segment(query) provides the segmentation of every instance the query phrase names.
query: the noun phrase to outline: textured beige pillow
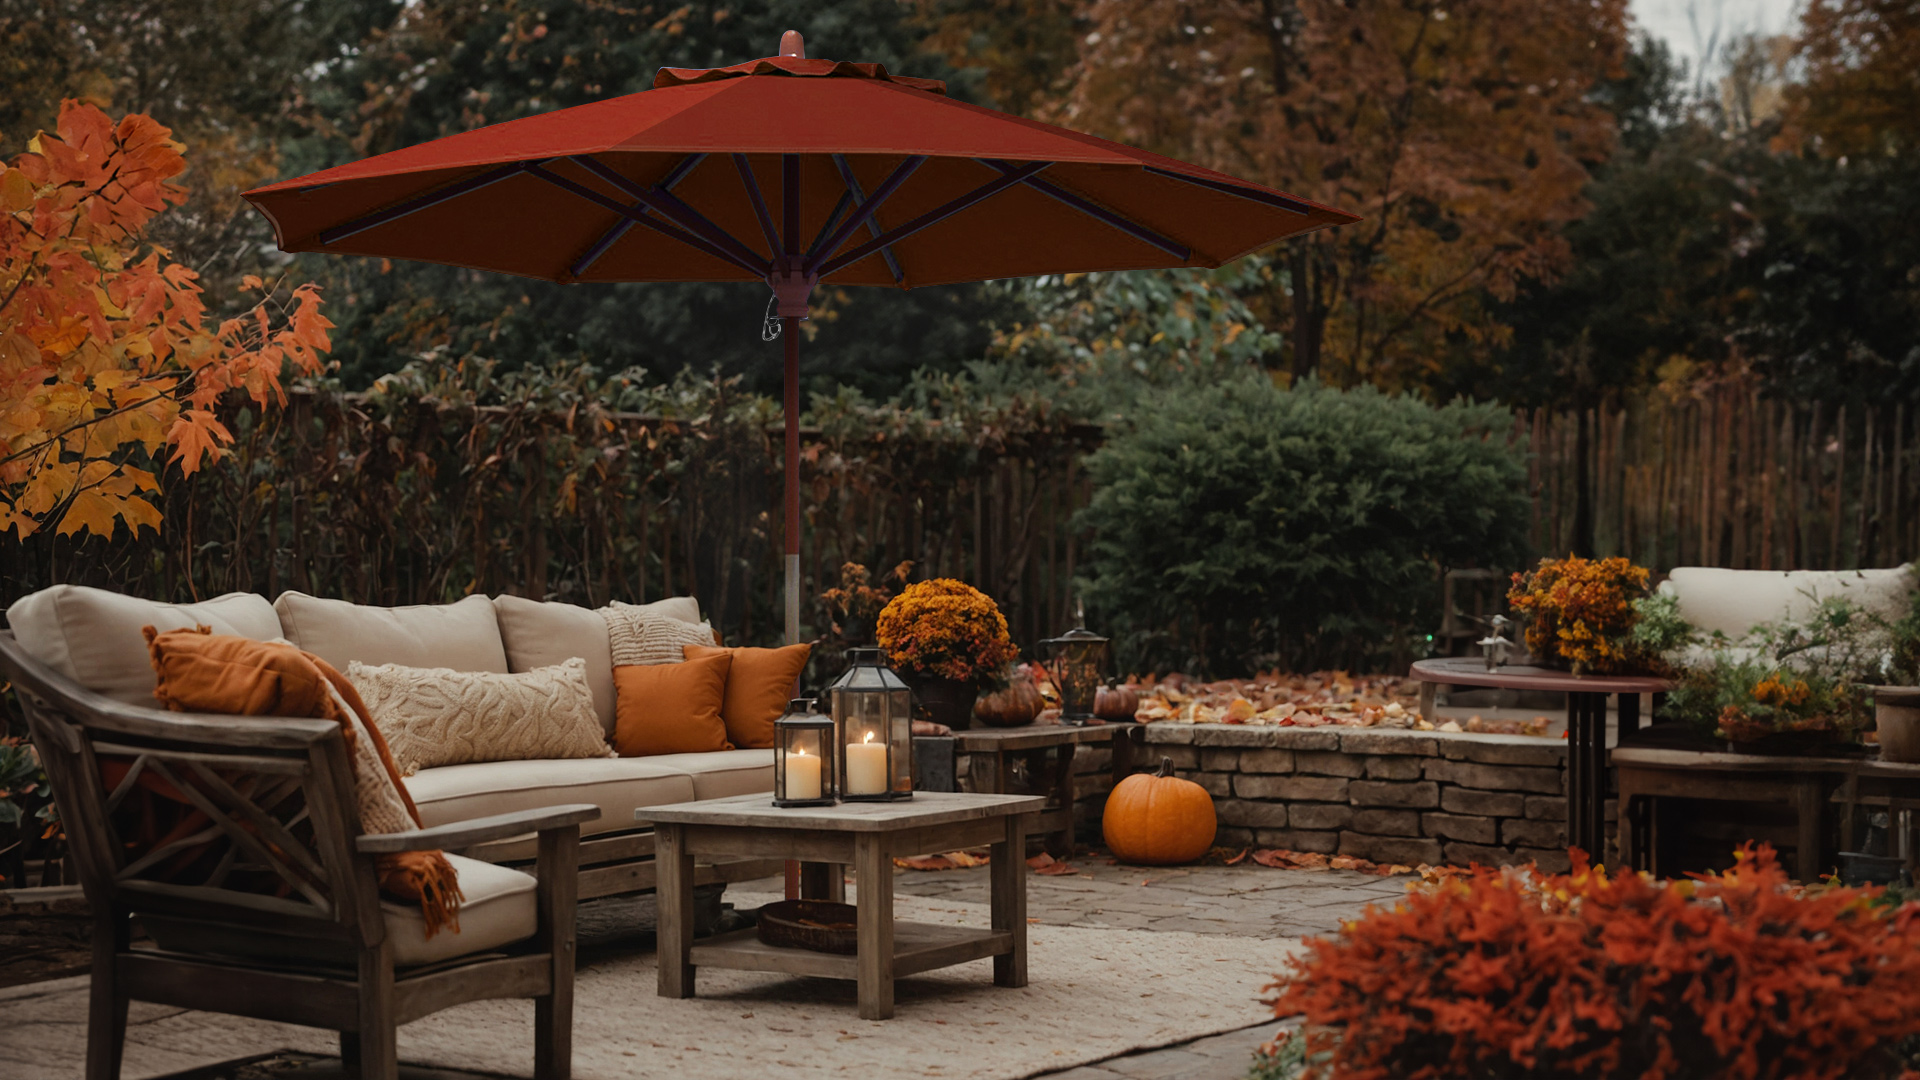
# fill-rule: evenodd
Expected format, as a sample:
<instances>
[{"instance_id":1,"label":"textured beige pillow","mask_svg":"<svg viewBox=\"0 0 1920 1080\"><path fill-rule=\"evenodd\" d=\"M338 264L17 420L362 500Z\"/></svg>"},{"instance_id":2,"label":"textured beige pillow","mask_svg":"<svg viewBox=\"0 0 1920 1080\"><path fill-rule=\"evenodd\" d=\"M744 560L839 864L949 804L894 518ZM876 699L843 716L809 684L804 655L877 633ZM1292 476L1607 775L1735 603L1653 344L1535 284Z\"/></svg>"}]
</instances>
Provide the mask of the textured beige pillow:
<instances>
[{"instance_id":1,"label":"textured beige pillow","mask_svg":"<svg viewBox=\"0 0 1920 1080\"><path fill-rule=\"evenodd\" d=\"M688 645L714 646L719 643L709 622L691 623L648 609L651 605L631 605L615 601L598 610L608 626L611 663L615 668L630 665L649 665L685 662L684 647Z\"/></svg>"},{"instance_id":2,"label":"textured beige pillow","mask_svg":"<svg viewBox=\"0 0 1920 1080\"><path fill-rule=\"evenodd\" d=\"M386 739L403 776L437 766L496 761L614 757L598 718L583 659L573 658L564 663L515 674L350 663L347 674Z\"/></svg>"}]
</instances>

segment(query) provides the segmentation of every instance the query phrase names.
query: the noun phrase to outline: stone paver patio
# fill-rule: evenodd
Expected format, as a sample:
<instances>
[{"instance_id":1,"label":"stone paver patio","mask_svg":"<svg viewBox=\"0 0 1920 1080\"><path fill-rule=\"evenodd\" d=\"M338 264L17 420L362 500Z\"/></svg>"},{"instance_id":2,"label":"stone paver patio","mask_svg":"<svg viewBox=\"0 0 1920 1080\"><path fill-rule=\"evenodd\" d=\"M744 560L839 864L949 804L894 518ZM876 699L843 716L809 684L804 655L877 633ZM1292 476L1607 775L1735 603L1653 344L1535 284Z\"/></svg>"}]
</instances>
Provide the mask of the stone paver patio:
<instances>
[{"instance_id":1,"label":"stone paver patio","mask_svg":"<svg viewBox=\"0 0 1920 1080\"><path fill-rule=\"evenodd\" d=\"M1029 918L1047 924L1282 938L1331 933L1370 904L1390 904L1404 893L1409 877L1382 878L1345 871L1310 872L1273 869L1257 865L1150 868L1110 865L1104 857L1082 853L1073 875L1029 875ZM1278 1023L1264 1023L1175 1046L1146 1050L1044 1075L1051 1080L1240 1080L1245 1077L1255 1048L1278 1031ZM584 904L581 913L581 960L652 948L650 896ZM178 1080L329 1080L342 1076L337 1060L295 1053L248 1063L198 1069L176 1076ZM975 903L987 903L989 884L987 867L945 871L898 871L894 885L898 894ZM493 1080L480 1075L446 1070L402 1067L402 1080ZM773 878L739 884L731 892L776 893L782 884Z\"/></svg>"}]
</instances>

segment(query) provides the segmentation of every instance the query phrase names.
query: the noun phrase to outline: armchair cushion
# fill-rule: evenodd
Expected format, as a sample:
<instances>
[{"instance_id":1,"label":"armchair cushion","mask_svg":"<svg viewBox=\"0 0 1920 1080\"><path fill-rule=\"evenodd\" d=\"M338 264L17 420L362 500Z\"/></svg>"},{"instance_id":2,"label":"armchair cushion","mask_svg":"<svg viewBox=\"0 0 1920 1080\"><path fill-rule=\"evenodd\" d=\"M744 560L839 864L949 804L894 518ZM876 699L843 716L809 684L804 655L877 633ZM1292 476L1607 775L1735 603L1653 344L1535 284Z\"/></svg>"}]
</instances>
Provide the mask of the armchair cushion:
<instances>
[{"instance_id":1,"label":"armchair cushion","mask_svg":"<svg viewBox=\"0 0 1920 1080\"><path fill-rule=\"evenodd\" d=\"M395 964L401 966L428 964L475 953L498 949L533 936L537 928L536 879L531 875L482 861L449 854L464 899L459 909L457 933L443 929L429 938L419 905L382 901L381 916L393 945Z\"/></svg>"},{"instance_id":2,"label":"armchair cushion","mask_svg":"<svg viewBox=\"0 0 1920 1080\"><path fill-rule=\"evenodd\" d=\"M37 660L87 688L124 704L154 707L156 679L141 628L150 625L161 631L209 626L213 633L266 641L281 635L279 619L265 598L251 593L230 593L195 604L166 604L84 586L58 584L20 598L7 609L7 618L20 646Z\"/></svg>"}]
</instances>

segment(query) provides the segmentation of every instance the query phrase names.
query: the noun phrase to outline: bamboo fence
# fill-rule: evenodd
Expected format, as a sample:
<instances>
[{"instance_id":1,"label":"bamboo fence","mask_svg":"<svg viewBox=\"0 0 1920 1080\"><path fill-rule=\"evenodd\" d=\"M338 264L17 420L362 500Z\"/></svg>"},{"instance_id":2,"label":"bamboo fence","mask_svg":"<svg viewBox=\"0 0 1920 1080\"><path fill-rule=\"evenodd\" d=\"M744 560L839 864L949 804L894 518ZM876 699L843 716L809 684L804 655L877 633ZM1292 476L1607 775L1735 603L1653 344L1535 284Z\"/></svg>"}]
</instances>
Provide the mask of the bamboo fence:
<instances>
[{"instance_id":1,"label":"bamboo fence","mask_svg":"<svg viewBox=\"0 0 1920 1080\"><path fill-rule=\"evenodd\" d=\"M1729 387L1679 401L1657 399L1584 412L1523 411L1516 416L1515 434L1531 445L1532 543L1539 554L1563 554L1586 547L1597 555L1622 555L1661 571L1683 564L1749 569L1847 569L1900 565L1920 553L1920 443L1905 403L1840 404L1773 400L1747 388ZM1582 544L1578 508L1583 471L1589 499L1590 542ZM1583 418L1591 449L1584 464L1578 451Z\"/></svg>"}]
</instances>

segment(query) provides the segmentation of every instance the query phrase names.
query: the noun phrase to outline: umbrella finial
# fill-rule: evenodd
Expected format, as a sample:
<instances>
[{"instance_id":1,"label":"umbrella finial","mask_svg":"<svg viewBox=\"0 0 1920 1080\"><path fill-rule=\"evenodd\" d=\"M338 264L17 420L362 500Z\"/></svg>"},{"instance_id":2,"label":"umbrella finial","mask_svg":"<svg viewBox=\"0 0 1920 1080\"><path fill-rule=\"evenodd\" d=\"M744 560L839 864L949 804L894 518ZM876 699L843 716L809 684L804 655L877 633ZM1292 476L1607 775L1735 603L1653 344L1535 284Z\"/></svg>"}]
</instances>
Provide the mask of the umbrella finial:
<instances>
[{"instance_id":1,"label":"umbrella finial","mask_svg":"<svg viewBox=\"0 0 1920 1080\"><path fill-rule=\"evenodd\" d=\"M789 30L783 33L780 43L779 55L783 57L806 58L804 37L799 31Z\"/></svg>"}]
</instances>

